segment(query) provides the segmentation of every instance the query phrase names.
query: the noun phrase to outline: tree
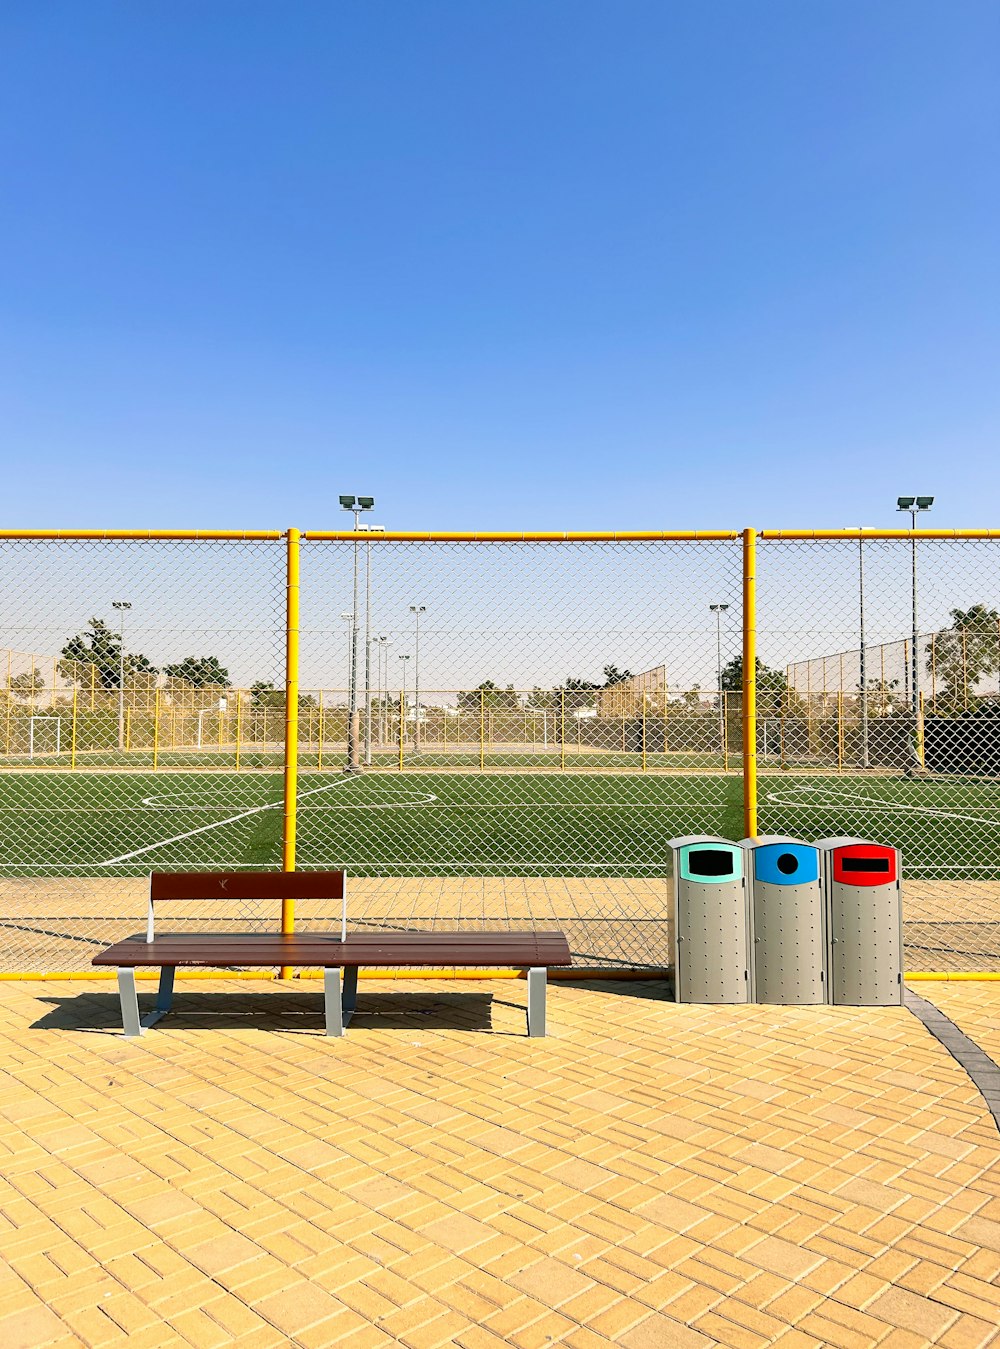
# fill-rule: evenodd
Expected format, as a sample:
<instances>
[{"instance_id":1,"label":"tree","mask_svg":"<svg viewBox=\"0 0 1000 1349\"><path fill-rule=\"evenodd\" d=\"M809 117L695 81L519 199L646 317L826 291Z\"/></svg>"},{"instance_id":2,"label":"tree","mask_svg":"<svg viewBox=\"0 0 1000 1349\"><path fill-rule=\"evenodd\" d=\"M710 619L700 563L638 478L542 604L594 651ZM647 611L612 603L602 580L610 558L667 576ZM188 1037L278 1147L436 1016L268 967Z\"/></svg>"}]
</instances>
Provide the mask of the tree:
<instances>
[{"instance_id":1,"label":"tree","mask_svg":"<svg viewBox=\"0 0 1000 1349\"><path fill-rule=\"evenodd\" d=\"M143 654L126 652L123 663L120 635L99 618L91 617L89 628L69 639L61 652L62 659L58 665L59 673L78 686L87 686L92 682L102 690L113 690L119 688L123 668L126 681L132 676L139 674L155 675L156 669Z\"/></svg>"},{"instance_id":2,"label":"tree","mask_svg":"<svg viewBox=\"0 0 1000 1349\"><path fill-rule=\"evenodd\" d=\"M615 665L610 664L603 667L603 673L605 676L605 683L604 687L611 687L616 684L624 682L632 678L633 676L630 670L619 671Z\"/></svg>"},{"instance_id":3,"label":"tree","mask_svg":"<svg viewBox=\"0 0 1000 1349\"><path fill-rule=\"evenodd\" d=\"M182 680L192 687L201 688L211 686L229 687L229 673L220 663L216 656L197 657L189 656L179 663L165 666L162 672L169 677Z\"/></svg>"},{"instance_id":4,"label":"tree","mask_svg":"<svg viewBox=\"0 0 1000 1349\"><path fill-rule=\"evenodd\" d=\"M973 691L985 674L1000 670L1000 613L981 604L976 604L964 611L958 608L951 610L952 627L935 635L926 657L926 669L932 675L934 686L934 707L936 711L956 711L974 707Z\"/></svg>"},{"instance_id":5,"label":"tree","mask_svg":"<svg viewBox=\"0 0 1000 1349\"><path fill-rule=\"evenodd\" d=\"M46 689L46 682L44 677L38 670L25 672L10 679L9 691L19 698L32 702Z\"/></svg>"},{"instance_id":6,"label":"tree","mask_svg":"<svg viewBox=\"0 0 1000 1349\"><path fill-rule=\"evenodd\" d=\"M790 694L786 671L767 666L757 657L756 662L756 696L758 718L777 715L790 710L790 704L795 695ZM728 662L721 670L721 687L723 692L743 692L743 662L741 654Z\"/></svg>"},{"instance_id":7,"label":"tree","mask_svg":"<svg viewBox=\"0 0 1000 1349\"><path fill-rule=\"evenodd\" d=\"M568 676L562 686L555 688L556 704L562 712L568 713L593 710L596 703L594 692L601 686L588 680Z\"/></svg>"},{"instance_id":8,"label":"tree","mask_svg":"<svg viewBox=\"0 0 1000 1349\"><path fill-rule=\"evenodd\" d=\"M900 684L900 679L884 680L880 679L866 679L867 691L867 709L869 717L876 717L893 714L897 708L902 708L907 701L903 695L894 692ZM863 688L859 682L856 687L859 696Z\"/></svg>"},{"instance_id":9,"label":"tree","mask_svg":"<svg viewBox=\"0 0 1000 1349\"><path fill-rule=\"evenodd\" d=\"M482 709L489 711L518 711L522 706L520 696L510 683L506 688L500 688L493 680L486 680L471 690L460 691L457 696L457 705L460 712L478 713Z\"/></svg>"},{"instance_id":10,"label":"tree","mask_svg":"<svg viewBox=\"0 0 1000 1349\"><path fill-rule=\"evenodd\" d=\"M256 681L250 686L251 707L263 709L274 708L284 711L285 706L285 691L281 689L276 689L272 681ZM298 699L298 706L300 710L318 707L317 699L313 695L300 693Z\"/></svg>"}]
</instances>

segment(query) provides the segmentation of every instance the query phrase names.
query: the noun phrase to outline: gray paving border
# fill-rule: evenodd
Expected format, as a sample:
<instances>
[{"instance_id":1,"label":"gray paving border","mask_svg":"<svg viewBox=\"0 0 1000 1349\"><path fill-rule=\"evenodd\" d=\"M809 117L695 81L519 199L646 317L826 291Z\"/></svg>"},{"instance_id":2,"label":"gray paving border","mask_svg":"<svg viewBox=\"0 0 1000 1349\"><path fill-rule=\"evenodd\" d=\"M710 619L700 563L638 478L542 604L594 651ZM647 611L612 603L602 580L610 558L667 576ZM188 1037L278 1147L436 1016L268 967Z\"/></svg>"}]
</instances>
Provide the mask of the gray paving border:
<instances>
[{"instance_id":1,"label":"gray paving border","mask_svg":"<svg viewBox=\"0 0 1000 1349\"><path fill-rule=\"evenodd\" d=\"M1000 1066L935 1005L906 988L904 992L905 1006L947 1050L966 1072L981 1094L1000 1133Z\"/></svg>"}]
</instances>

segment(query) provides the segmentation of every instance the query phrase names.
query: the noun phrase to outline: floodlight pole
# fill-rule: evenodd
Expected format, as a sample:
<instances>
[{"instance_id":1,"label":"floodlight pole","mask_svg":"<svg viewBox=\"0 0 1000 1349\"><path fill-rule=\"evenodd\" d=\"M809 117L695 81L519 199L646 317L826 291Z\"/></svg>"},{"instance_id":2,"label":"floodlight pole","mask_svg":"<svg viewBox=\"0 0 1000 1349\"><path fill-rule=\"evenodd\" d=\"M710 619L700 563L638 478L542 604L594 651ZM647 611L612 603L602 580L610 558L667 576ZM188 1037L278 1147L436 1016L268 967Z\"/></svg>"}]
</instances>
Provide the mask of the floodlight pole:
<instances>
[{"instance_id":1,"label":"floodlight pole","mask_svg":"<svg viewBox=\"0 0 1000 1349\"><path fill-rule=\"evenodd\" d=\"M720 754L725 754L725 720L724 697L722 685L721 638L721 626L722 614L729 609L729 604L710 604L709 609L716 614L717 638L717 682L719 715Z\"/></svg>"},{"instance_id":2,"label":"floodlight pole","mask_svg":"<svg viewBox=\"0 0 1000 1349\"><path fill-rule=\"evenodd\" d=\"M398 657L401 663L401 708L400 715L401 719L400 732L400 743L402 744L405 735L406 695L406 663L410 658L409 654L400 654Z\"/></svg>"},{"instance_id":3,"label":"floodlight pole","mask_svg":"<svg viewBox=\"0 0 1000 1349\"><path fill-rule=\"evenodd\" d=\"M353 604L350 664L350 679L348 733L346 772L359 772L361 767L360 761L358 699L358 615L359 593L359 560L358 541L360 513L374 508L374 498L343 495L339 497L341 508L352 513L354 518L353 562Z\"/></svg>"},{"instance_id":4,"label":"floodlight pole","mask_svg":"<svg viewBox=\"0 0 1000 1349\"><path fill-rule=\"evenodd\" d=\"M408 606L415 619L415 690L414 694L415 706L414 752L420 753L420 726L419 661L419 635L420 615L426 611L426 605L412 605Z\"/></svg>"},{"instance_id":5,"label":"floodlight pole","mask_svg":"<svg viewBox=\"0 0 1000 1349\"><path fill-rule=\"evenodd\" d=\"M120 600L112 602L112 607L120 612L120 648L119 671L118 724L118 750L123 751L125 747L125 648L124 640L125 628L125 613L132 608L131 602Z\"/></svg>"},{"instance_id":6,"label":"floodlight pole","mask_svg":"<svg viewBox=\"0 0 1000 1349\"><path fill-rule=\"evenodd\" d=\"M896 509L909 513L911 520L912 623L910 665L911 703L915 729L915 756L923 767L923 730L920 703L918 646L919 637L918 610L917 557L916 522L918 513L929 510L934 502L934 497L898 497Z\"/></svg>"},{"instance_id":7,"label":"floodlight pole","mask_svg":"<svg viewBox=\"0 0 1000 1349\"><path fill-rule=\"evenodd\" d=\"M384 744L387 739L387 729L386 725L388 690L388 636L380 635L377 639L378 644L379 696L379 744Z\"/></svg>"}]
</instances>

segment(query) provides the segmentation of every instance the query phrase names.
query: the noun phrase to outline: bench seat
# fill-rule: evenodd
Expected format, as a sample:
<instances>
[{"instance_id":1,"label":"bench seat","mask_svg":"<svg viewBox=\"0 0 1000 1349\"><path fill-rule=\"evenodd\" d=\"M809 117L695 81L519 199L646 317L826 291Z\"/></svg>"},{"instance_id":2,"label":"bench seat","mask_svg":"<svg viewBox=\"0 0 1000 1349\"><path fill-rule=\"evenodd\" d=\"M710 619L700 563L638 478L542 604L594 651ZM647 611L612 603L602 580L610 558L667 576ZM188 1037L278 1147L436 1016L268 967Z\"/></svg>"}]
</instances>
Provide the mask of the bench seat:
<instances>
[{"instance_id":1,"label":"bench seat","mask_svg":"<svg viewBox=\"0 0 1000 1349\"><path fill-rule=\"evenodd\" d=\"M354 932L345 936L303 932L285 935L270 933L189 933L135 934L93 956L92 964L117 968L125 1036L133 1037L168 1013L172 1004L174 974L177 967L221 968L296 967L323 968L326 1034L341 1036L356 1005L358 969L363 968L433 967L456 968L520 968L528 972L528 1035L545 1035L546 972L549 967L571 965L572 959L565 935L558 931L532 932L427 931L423 932ZM135 968L153 966L162 970L155 1011L140 1021L135 984Z\"/></svg>"}]
</instances>

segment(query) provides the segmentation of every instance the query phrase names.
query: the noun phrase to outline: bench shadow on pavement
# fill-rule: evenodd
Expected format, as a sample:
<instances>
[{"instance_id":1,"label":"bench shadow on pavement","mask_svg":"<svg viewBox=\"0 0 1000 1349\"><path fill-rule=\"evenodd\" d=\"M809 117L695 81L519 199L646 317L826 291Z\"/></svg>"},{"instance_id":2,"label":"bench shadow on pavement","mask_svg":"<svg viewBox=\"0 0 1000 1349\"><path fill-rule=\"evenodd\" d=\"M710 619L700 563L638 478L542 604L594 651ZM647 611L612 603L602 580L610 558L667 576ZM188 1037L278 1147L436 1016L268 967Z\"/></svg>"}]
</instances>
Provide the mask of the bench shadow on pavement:
<instances>
[{"instance_id":1,"label":"bench shadow on pavement","mask_svg":"<svg viewBox=\"0 0 1000 1349\"><path fill-rule=\"evenodd\" d=\"M322 985L318 980L315 989L274 993L185 991L182 984L176 992L172 1012L150 1032L199 1029L259 1029L314 1036L323 1032ZM348 1031L372 1029L404 1031L454 1029L503 1035L522 1032L492 1026L493 995L482 992L428 993L407 991L367 994L362 989ZM43 997L38 1000L50 1008L31 1024L31 1029L64 1030L86 1033L121 1033L121 1007L116 992L83 992L71 997ZM156 994L143 991L139 996L141 1017L152 1011Z\"/></svg>"}]
</instances>

